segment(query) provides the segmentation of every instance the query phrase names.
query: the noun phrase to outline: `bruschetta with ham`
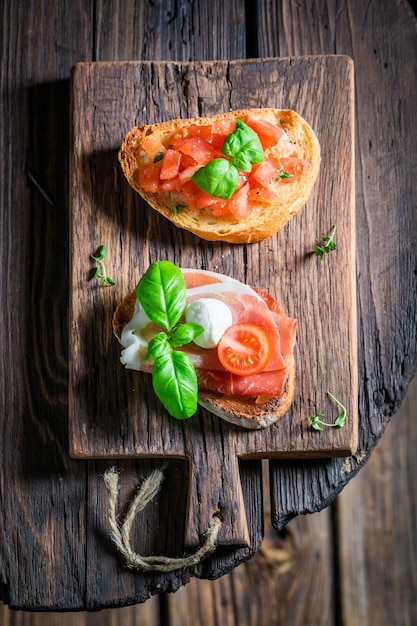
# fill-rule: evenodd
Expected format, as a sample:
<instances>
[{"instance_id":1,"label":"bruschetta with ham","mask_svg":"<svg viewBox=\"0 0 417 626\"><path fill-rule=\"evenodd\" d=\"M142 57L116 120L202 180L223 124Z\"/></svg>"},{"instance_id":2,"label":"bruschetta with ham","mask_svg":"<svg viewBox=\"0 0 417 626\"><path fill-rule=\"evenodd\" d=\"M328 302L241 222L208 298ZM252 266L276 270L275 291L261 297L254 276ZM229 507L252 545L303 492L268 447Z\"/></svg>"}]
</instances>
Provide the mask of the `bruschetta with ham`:
<instances>
[{"instance_id":1,"label":"bruschetta with ham","mask_svg":"<svg viewBox=\"0 0 417 626\"><path fill-rule=\"evenodd\" d=\"M234 424L251 429L259 429L271 425L287 412L293 400L295 384L294 344L296 336L297 320L286 315L279 304L266 292L249 286L222 274L203 270L181 269L166 260L151 265L134 292L126 296L116 309L113 319L113 330L122 346L121 361L125 367L152 374L155 391L170 413L179 418L190 417L197 407L193 407L187 395L192 382L184 373L184 363L178 355L184 355L195 374L195 400L214 414ZM152 313L153 302L161 302L162 315ZM170 404L176 393L180 398L175 405ZM155 381L155 371L162 380ZM165 313L170 308L175 314ZM185 389L185 398L180 397ZM182 402L187 406L183 411Z\"/></svg>"},{"instance_id":2,"label":"bruschetta with ham","mask_svg":"<svg viewBox=\"0 0 417 626\"><path fill-rule=\"evenodd\" d=\"M259 242L283 227L307 201L318 175L321 157L318 138L306 120L293 110L285 109L262 108L237 110L207 118L177 119L158 124L137 126L128 131L119 151L119 161L129 184L156 210L178 227L189 231L206 240L239 243Z\"/></svg>"}]
</instances>

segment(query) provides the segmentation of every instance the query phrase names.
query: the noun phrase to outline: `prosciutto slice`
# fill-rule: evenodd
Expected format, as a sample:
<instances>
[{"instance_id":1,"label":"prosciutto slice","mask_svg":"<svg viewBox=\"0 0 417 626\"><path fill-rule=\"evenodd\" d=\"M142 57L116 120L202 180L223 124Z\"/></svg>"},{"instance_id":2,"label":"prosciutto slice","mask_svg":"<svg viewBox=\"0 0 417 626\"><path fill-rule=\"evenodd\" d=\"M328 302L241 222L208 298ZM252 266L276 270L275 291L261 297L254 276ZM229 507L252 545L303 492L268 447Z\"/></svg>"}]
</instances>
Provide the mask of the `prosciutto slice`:
<instances>
[{"instance_id":1,"label":"prosciutto slice","mask_svg":"<svg viewBox=\"0 0 417 626\"><path fill-rule=\"evenodd\" d=\"M271 356L264 370L257 374L249 376L240 376L232 374L223 368L217 356L217 348L205 349L193 343L178 348L189 355L196 369L200 390L217 392L226 395L263 395L279 397L283 394L288 375L296 334L297 320L283 314L273 298L266 300L254 289L234 279L221 274L202 270L182 269L187 288L187 305L196 300L203 298L215 298L224 302L232 312L233 323L250 323L260 325L266 332L271 344ZM147 372L151 371L151 364L144 359L149 339L161 329L149 320L138 301L136 301L134 315L122 332L121 341L124 347L120 361L128 368Z\"/></svg>"}]
</instances>

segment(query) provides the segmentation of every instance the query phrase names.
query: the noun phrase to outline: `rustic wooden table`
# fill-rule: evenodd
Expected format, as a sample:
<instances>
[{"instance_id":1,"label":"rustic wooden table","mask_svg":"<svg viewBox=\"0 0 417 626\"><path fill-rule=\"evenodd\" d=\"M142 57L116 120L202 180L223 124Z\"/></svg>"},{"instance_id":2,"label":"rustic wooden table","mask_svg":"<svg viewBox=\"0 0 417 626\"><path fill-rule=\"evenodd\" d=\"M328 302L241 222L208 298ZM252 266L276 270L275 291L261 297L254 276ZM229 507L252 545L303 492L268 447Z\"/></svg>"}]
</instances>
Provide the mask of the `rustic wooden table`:
<instances>
[{"instance_id":1,"label":"rustic wooden table","mask_svg":"<svg viewBox=\"0 0 417 626\"><path fill-rule=\"evenodd\" d=\"M351 457L322 460L269 460L272 523L278 529L296 515L325 508L365 463L401 401L416 366L416 284L417 280L415 186L417 160L415 156L417 47L416 20L407 2L385 2L383 12L378 6L357 1L285 4L260 2L254 8L243 2L145 3L34 2L19 3L6 2L0 7L3 27L1 76L4 112L1 123L3 169L1 247L2 277L1 360L2 439L0 572L1 598L13 608L59 610L92 609L144 602L151 594L181 588L193 575L216 579L256 553L263 537L261 461L242 461L240 473L249 537L248 547L222 546L200 566L167 573L140 573L127 570L109 539L106 521L107 503L102 477L110 461L71 459L68 431L69 351L69 249L70 73L72 65L81 61L166 60L176 61L287 57L341 53L352 57L355 67L356 143L356 214L359 387L359 436L357 452ZM145 554L181 555L184 550L187 462L175 460L165 488L174 498L155 500L135 525L135 537ZM160 464L155 460L121 458L116 461L121 470L121 495L126 499L132 495L136 482Z\"/></svg>"}]
</instances>

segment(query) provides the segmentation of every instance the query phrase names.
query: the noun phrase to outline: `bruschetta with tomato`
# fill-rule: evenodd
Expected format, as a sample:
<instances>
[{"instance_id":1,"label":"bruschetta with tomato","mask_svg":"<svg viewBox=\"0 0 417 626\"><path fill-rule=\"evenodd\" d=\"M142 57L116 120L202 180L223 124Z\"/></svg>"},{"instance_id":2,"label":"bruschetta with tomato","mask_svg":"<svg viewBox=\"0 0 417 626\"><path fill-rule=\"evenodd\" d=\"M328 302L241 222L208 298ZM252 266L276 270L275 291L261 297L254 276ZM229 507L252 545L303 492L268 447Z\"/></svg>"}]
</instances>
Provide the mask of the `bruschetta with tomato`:
<instances>
[{"instance_id":1,"label":"bruschetta with tomato","mask_svg":"<svg viewBox=\"0 0 417 626\"><path fill-rule=\"evenodd\" d=\"M297 320L284 314L280 305L264 291L251 287L225 275L208 271L178 268L167 260L152 264L139 283L135 291L124 298L115 311L113 319L113 330L122 346L121 362L127 368L152 374L153 387L164 406L175 418L184 419L195 413L198 403L216 415L234 424L251 429L259 429L271 425L287 412L293 400L295 385L294 345L296 336Z\"/></svg>"},{"instance_id":2,"label":"bruschetta with tomato","mask_svg":"<svg viewBox=\"0 0 417 626\"><path fill-rule=\"evenodd\" d=\"M156 210L178 227L185 229L206 240L240 243L259 242L283 227L307 201L318 175L320 164L320 145L316 135L306 120L293 110L264 108L238 110L206 118L178 119L152 125L137 126L128 132L119 151L119 161L129 184Z\"/></svg>"}]
</instances>

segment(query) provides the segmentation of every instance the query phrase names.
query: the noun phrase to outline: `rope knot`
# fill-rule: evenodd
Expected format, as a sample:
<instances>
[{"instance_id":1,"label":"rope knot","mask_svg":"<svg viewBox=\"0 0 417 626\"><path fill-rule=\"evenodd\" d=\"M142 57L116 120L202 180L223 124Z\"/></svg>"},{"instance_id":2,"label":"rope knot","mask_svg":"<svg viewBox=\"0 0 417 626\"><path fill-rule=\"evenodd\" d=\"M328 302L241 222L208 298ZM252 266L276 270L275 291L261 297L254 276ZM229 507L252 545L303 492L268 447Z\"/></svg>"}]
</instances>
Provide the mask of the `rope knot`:
<instances>
[{"instance_id":1,"label":"rope knot","mask_svg":"<svg viewBox=\"0 0 417 626\"><path fill-rule=\"evenodd\" d=\"M144 509L147 504L159 493L164 477L163 469L155 469L143 482L139 487L135 496L129 507L123 522L119 525L116 512L119 489L119 473L113 466L104 473L104 481L109 495L108 512L108 520L111 531L111 538L117 549L124 556L127 567L145 571L171 572L176 570L194 566L198 564L214 551L219 530L221 525L221 521L219 515L214 515L206 534L206 539L203 545L194 553L184 557L146 556L142 556L132 550L130 540L131 527L137 513Z\"/></svg>"}]
</instances>

